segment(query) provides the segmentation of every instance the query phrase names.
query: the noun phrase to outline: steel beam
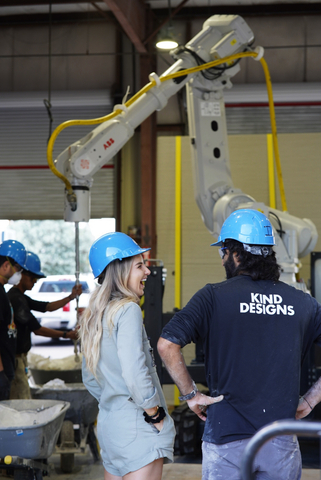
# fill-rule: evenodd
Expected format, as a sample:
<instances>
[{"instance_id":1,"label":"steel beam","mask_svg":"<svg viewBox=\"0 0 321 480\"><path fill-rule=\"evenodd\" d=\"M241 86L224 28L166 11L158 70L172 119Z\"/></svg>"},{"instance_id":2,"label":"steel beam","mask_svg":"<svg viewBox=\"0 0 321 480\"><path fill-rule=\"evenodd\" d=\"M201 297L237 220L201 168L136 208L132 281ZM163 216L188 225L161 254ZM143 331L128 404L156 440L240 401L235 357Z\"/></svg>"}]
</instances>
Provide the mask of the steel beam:
<instances>
[{"instance_id":1,"label":"steel beam","mask_svg":"<svg viewBox=\"0 0 321 480\"><path fill-rule=\"evenodd\" d=\"M145 17L146 19L145 11L146 13L145 6L140 0L103 0L115 16L122 27L124 31L139 53L146 54L147 50L142 40L144 37L146 28Z\"/></svg>"}]
</instances>

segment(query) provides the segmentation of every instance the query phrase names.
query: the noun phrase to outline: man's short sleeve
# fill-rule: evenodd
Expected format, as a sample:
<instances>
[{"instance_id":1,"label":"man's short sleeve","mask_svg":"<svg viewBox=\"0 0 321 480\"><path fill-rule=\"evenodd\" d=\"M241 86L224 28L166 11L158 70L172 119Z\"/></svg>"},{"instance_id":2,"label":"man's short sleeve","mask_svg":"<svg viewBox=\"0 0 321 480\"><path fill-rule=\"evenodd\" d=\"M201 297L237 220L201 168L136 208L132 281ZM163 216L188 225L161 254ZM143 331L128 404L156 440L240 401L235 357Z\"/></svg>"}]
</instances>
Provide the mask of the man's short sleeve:
<instances>
[{"instance_id":1,"label":"man's short sleeve","mask_svg":"<svg viewBox=\"0 0 321 480\"><path fill-rule=\"evenodd\" d=\"M38 311L45 311L47 303L45 302L36 302L37 305L35 305L35 301L21 292L17 288L13 288L8 292L8 296L14 312L14 320L17 325L28 325L29 331L34 331L40 328L41 326L39 322L31 312L30 309L36 309L35 306L39 307L41 309Z\"/></svg>"},{"instance_id":2,"label":"man's short sleeve","mask_svg":"<svg viewBox=\"0 0 321 480\"><path fill-rule=\"evenodd\" d=\"M46 309L49 302L38 301L31 298L26 295L24 296L26 297L30 310L34 310L40 312L46 312Z\"/></svg>"},{"instance_id":3,"label":"man's short sleeve","mask_svg":"<svg viewBox=\"0 0 321 480\"><path fill-rule=\"evenodd\" d=\"M161 336L163 338L182 347L192 342L196 343L201 338L207 335L208 327L208 323L213 313L213 302L212 285L206 285L205 287L197 292L182 310L175 314L168 324L163 329Z\"/></svg>"}]
</instances>

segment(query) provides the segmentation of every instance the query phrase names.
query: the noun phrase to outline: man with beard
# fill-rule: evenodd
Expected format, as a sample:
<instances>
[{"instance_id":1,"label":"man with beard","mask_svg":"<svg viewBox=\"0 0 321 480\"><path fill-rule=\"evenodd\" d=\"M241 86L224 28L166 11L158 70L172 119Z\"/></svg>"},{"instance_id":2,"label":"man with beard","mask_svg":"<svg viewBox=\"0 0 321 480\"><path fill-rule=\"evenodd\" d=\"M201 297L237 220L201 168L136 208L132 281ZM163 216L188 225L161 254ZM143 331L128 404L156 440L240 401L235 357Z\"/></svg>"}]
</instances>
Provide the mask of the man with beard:
<instances>
[{"instance_id":1,"label":"man with beard","mask_svg":"<svg viewBox=\"0 0 321 480\"><path fill-rule=\"evenodd\" d=\"M202 420L206 420L203 438L203 480L241 480L240 467L242 454L251 437L263 426L276 420L306 417L321 399L321 379L300 399L299 395L301 363L314 342L321 345L321 305L309 295L279 281L280 271L273 248L275 241L271 223L261 212L248 209L241 209L232 213L224 223L216 243L226 271L227 280L217 284L209 284L196 293L186 306L165 326L158 344L158 349L166 367L181 392L180 400L186 400L189 406ZM273 439L265 444L256 457L253 469L257 478L268 480L285 479L297 480L301 478L302 463L297 438L292 436L282 436ZM207 382L210 396L201 395L189 374L180 349L190 342L203 342ZM212 404L211 397L222 396L222 401Z\"/></svg>"}]
</instances>

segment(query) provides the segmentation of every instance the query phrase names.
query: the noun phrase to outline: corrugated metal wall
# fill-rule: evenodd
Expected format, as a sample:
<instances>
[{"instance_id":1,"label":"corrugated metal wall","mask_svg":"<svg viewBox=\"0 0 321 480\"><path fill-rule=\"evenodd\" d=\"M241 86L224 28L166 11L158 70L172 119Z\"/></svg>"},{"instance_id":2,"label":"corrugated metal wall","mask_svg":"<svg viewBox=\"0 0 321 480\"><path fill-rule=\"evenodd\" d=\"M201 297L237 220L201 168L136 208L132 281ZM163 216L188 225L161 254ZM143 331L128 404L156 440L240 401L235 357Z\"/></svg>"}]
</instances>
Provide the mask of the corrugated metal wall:
<instances>
[{"instance_id":1,"label":"corrugated metal wall","mask_svg":"<svg viewBox=\"0 0 321 480\"><path fill-rule=\"evenodd\" d=\"M278 133L312 133L321 132L321 106L298 106L280 106L275 107L275 113ZM268 107L231 107L227 106L226 110L227 130L229 135L242 134L258 134L271 133L270 113Z\"/></svg>"},{"instance_id":2,"label":"corrugated metal wall","mask_svg":"<svg viewBox=\"0 0 321 480\"><path fill-rule=\"evenodd\" d=\"M49 116L42 100L48 96L43 92L27 92L23 94L1 94L0 102L0 218L17 219L63 219L64 185L49 169L46 157L47 142L49 135ZM56 92L51 97L53 124L52 129L67 120L96 118L106 115L112 111L110 96L105 92ZM91 192L91 218L111 217L115 216L114 185L114 170L112 162L94 177L94 182ZM66 129L58 136L54 149L54 158L64 149L76 140L81 138L93 128L92 126L78 126Z\"/></svg>"},{"instance_id":3,"label":"corrugated metal wall","mask_svg":"<svg viewBox=\"0 0 321 480\"><path fill-rule=\"evenodd\" d=\"M310 133L321 132L321 83L315 82L309 83L293 83L275 84L272 86L273 90L273 98L275 105L275 113L278 133ZM226 107L227 128L229 134L265 134L271 132L270 113L268 106L268 98L266 84L235 84L232 89L224 91L224 96Z\"/></svg>"}]
</instances>

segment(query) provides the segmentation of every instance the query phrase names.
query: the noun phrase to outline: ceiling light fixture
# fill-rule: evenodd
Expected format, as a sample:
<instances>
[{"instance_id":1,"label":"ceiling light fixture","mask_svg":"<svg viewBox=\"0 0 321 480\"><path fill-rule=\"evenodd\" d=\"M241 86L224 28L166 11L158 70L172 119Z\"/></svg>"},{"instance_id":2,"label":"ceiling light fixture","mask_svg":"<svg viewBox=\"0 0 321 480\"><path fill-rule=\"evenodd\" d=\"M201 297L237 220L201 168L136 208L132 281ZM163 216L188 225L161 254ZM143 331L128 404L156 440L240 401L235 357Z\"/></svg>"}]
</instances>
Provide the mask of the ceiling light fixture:
<instances>
[{"instance_id":1,"label":"ceiling light fixture","mask_svg":"<svg viewBox=\"0 0 321 480\"><path fill-rule=\"evenodd\" d=\"M168 0L169 18L168 26L167 27L165 31L166 32L161 33L157 42L156 45L157 48L163 50L170 50L175 48L178 46L178 42L175 39L175 37L173 33L173 29L171 21L171 7L170 0Z\"/></svg>"}]
</instances>

